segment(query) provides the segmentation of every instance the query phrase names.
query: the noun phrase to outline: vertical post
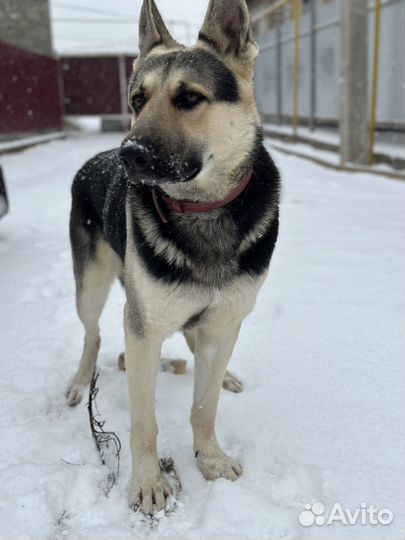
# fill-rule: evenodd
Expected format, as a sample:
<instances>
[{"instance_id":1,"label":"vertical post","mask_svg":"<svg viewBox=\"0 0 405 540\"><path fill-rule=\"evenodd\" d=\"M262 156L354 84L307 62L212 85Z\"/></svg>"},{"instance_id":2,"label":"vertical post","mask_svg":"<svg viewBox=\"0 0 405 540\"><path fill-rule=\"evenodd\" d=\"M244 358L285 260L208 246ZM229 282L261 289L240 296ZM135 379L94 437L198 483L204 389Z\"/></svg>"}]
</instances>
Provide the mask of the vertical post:
<instances>
[{"instance_id":1,"label":"vertical post","mask_svg":"<svg viewBox=\"0 0 405 540\"><path fill-rule=\"evenodd\" d=\"M373 164L374 156L375 131L377 102L378 96L378 85L379 63L379 49L380 41L381 19L381 0L376 0L375 4L374 27L373 65L371 96L371 106L370 115L369 136L368 161L369 166Z\"/></svg>"},{"instance_id":2,"label":"vertical post","mask_svg":"<svg viewBox=\"0 0 405 540\"><path fill-rule=\"evenodd\" d=\"M276 77L277 93L276 97L277 101L277 111L278 123L281 124L282 122L282 53L281 30L281 21L280 10L276 10L275 14L276 22L276 65L277 75Z\"/></svg>"},{"instance_id":3,"label":"vertical post","mask_svg":"<svg viewBox=\"0 0 405 540\"><path fill-rule=\"evenodd\" d=\"M366 164L368 156L368 123L367 119L368 113L367 100L368 96L367 87L368 41L368 0L358 0L354 1L342 0L341 5L341 72L340 95L340 124L341 146L341 166L348 162Z\"/></svg>"},{"instance_id":4,"label":"vertical post","mask_svg":"<svg viewBox=\"0 0 405 540\"><path fill-rule=\"evenodd\" d=\"M312 132L315 128L316 102L316 7L315 0L310 0L310 74L311 72L310 81L310 128Z\"/></svg>"},{"instance_id":5,"label":"vertical post","mask_svg":"<svg viewBox=\"0 0 405 540\"><path fill-rule=\"evenodd\" d=\"M293 122L293 136L296 138L299 124L299 65L300 33L301 11L301 0L293 0L294 14L294 75L293 79L294 83Z\"/></svg>"}]
</instances>

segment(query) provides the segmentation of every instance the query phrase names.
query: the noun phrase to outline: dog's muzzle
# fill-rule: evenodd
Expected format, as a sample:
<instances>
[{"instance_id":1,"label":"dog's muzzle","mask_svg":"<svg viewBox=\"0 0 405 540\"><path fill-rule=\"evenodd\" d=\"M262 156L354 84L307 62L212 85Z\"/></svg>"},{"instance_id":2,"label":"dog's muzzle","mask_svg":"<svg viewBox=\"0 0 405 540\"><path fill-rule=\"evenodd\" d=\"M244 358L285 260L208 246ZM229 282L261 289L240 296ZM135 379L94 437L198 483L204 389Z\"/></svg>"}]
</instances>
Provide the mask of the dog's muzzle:
<instances>
[{"instance_id":1,"label":"dog's muzzle","mask_svg":"<svg viewBox=\"0 0 405 540\"><path fill-rule=\"evenodd\" d=\"M119 153L119 157L126 169L138 172L145 170L149 168L153 158L153 151L152 147L139 143L130 141L126 141L120 148Z\"/></svg>"},{"instance_id":2,"label":"dog's muzzle","mask_svg":"<svg viewBox=\"0 0 405 540\"><path fill-rule=\"evenodd\" d=\"M134 139L129 139L124 141L119 150L119 157L127 172L129 180L134 183L144 183L153 185L170 182L184 182L192 180L200 171L201 167L195 158L183 159L175 153L167 153L158 151L155 146L147 142L141 142Z\"/></svg>"}]
</instances>

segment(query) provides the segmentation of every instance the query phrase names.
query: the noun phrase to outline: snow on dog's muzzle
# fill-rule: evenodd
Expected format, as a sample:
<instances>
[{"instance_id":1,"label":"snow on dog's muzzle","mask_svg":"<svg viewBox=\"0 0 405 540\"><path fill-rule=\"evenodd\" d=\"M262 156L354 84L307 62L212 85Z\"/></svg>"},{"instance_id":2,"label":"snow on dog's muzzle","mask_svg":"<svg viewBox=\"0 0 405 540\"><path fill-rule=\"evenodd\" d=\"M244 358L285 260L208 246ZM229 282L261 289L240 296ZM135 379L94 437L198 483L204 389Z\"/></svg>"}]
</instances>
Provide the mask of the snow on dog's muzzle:
<instances>
[{"instance_id":1,"label":"snow on dog's muzzle","mask_svg":"<svg viewBox=\"0 0 405 540\"><path fill-rule=\"evenodd\" d=\"M148 139L144 138L142 140L135 138L125 139L121 145L119 152L119 157L125 168L128 176L129 181L136 184L141 183L152 185L167 183L187 182L191 180L201 171L201 163L196 156L192 155L185 157L174 151L167 150L160 145L155 144Z\"/></svg>"}]
</instances>

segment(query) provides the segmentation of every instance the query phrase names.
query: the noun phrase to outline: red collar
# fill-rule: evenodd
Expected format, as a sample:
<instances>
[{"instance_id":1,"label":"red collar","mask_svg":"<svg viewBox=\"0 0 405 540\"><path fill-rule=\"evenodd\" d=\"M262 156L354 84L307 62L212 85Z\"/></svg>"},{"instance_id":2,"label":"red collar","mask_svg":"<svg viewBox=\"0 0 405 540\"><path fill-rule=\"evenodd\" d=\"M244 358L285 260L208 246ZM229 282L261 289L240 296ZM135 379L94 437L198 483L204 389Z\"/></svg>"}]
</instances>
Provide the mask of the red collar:
<instances>
[{"instance_id":1,"label":"red collar","mask_svg":"<svg viewBox=\"0 0 405 540\"><path fill-rule=\"evenodd\" d=\"M251 180L253 172L253 168L251 165L245 175L235 189L233 189L225 199L219 201L203 202L199 202L179 201L164 194L158 188L154 187L151 191L154 204L157 212L163 223L168 223L168 217L162 207L162 202L168 211L170 210L180 214L199 212L209 212L223 207L236 199L245 189Z\"/></svg>"}]
</instances>

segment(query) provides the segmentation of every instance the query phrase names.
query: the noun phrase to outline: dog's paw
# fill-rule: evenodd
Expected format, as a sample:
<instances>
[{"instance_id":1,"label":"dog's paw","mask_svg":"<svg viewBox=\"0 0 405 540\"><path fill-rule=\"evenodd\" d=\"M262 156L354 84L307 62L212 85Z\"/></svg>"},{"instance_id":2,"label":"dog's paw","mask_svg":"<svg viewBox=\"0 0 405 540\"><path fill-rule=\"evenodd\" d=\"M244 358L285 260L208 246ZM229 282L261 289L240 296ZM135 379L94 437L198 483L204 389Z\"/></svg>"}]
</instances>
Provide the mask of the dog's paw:
<instances>
[{"instance_id":1,"label":"dog's paw","mask_svg":"<svg viewBox=\"0 0 405 540\"><path fill-rule=\"evenodd\" d=\"M176 375L182 375L186 374L187 370L187 361L183 359L172 359L161 357L161 371L174 373Z\"/></svg>"},{"instance_id":2,"label":"dog's paw","mask_svg":"<svg viewBox=\"0 0 405 540\"><path fill-rule=\"evenodd\" d=\"M118 358L118 366L119 370L124 371L126 370L125 359L125 353L123 352L121 352Z\"/></svg>"},{"instance_id":3,"label":"dog's paw","mask_svg":"<svg viewBox=\"0 0 405 540\"><path fill-rule=\"evenodd\" d=\"M226 371L222 385L223 388L227 390L235 393L239 393L242 392L243 388L243 383L228 371Z\"/></svg>"},{"instance_id":4,"label":"dog's paw","mask_svg":"<svg viewBox=\"0 0 405 540\"><path fill-rule=\"evenodd\" d=\"M167 499L172 494L172 490L161 472L158 475L153 478L146 478L139 482L134 479L131 483L128 499L129 505L134 511L140 510L148 516L166 509Z\"/></svg>"},{"instance_id":5,"label":"dog's paw","mask_svg":"<svg viewBox=\"0 0 405 540\"><path fill-rule=\"evenodd\" d=\"M86 388L82 385L76 384L72 384L68 390L66 394L67 401L68 405L72 407L76 406L82 401L84 393L84 388Z\"/></svg>"},{"instance_id":6,"label":"dog's paw","mask_svg":"<svg viewBox=\"0 0 405 540\"><path fill-rule=\"evenodd\" d=\"M243 471L241 465L227 455L219 448L214 451L203 452L201 451L196 452L197 464L203 476L208 480L214 480L220 478L224 478L233 481L237 480L242 475Z\"/></svg>"}]
</instances>

